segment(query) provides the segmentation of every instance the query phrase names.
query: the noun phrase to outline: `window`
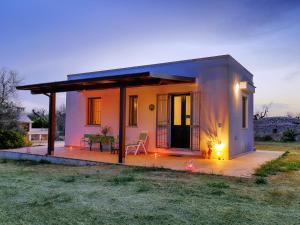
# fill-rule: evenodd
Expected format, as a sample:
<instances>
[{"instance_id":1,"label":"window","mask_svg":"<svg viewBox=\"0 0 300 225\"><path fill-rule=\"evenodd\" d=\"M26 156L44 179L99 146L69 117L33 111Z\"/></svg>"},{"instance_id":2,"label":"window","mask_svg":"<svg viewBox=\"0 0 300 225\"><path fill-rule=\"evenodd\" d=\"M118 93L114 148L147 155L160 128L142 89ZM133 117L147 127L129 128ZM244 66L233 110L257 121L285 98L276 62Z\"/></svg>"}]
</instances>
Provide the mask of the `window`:
<instances>
[{"instance_id":1,"label":"window","mask_svg":"<svg viewBox=\"0 0 300 225\"><path fill-rule=\"evenodd\" d=\"M182 96L174 96L174 118L173 125L181 125L182 123Z\"/></svg>"},{"instance_id":2,"label":"window","mask_svg":"<svg viewBox=\"0 0 300 225\"><path fill-rule=\"evenodd\" d=\"M97 97L98 98L88 98L88 125L100 125L101 123L101 98Z\"/></svg>"},{"instance_id":3,"label":"window","mask_svg":"<svg viewBox=\"0 0 300 225\"><path fill-rule=\"evenodd\" d=\"M242 128L247 128L248 124L248 99L246 96L242 96Z\"/></svg>"},{"instance_id":4,"label":"window","mask_svg":"<svg viewBox=\"0 0 300 225\"><path fill-rule=\"evenodd\" d=\"M136 96L129 96L129 121L128 125L131 126L137 126L137 114L138 100L138 96L134 95Z\"/></svg>"}]
</instances>

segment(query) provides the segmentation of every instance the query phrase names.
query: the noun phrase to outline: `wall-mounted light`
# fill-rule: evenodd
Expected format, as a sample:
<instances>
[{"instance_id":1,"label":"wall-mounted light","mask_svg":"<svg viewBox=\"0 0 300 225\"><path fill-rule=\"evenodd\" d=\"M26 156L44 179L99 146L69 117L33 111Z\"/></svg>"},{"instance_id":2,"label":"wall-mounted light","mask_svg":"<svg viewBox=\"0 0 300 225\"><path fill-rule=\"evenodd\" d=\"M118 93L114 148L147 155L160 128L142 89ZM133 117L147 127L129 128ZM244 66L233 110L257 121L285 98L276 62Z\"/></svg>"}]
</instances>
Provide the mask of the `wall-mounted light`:
<instances>
[{"instance_id":1,"label":"wall-mounted light","mask_svg":"<svg viewBox=\"0 0 300 225\"><path fill-rule=\"evenodd\" d=\"M236 82L235 86L235 90L236 94L238 94L240 90L240 86L239 82Z\"/></svg>"}]
</instances>

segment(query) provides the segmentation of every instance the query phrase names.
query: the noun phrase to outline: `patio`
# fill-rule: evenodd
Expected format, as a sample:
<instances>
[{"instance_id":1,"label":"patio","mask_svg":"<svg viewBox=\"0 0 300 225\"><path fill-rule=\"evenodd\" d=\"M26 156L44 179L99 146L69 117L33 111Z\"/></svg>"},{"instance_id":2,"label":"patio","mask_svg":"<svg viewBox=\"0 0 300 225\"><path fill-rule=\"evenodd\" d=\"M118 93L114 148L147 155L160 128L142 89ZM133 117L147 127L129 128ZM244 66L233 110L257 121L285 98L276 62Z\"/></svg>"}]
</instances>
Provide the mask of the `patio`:
<instances>
[{"instance_id":1,"label":"patio","mask_svg":"<svg viewBox=\"0 0 300 225\"><path fill-rule=\"evenodd\" d=\"M181 171L188 171L209 174L213 174L229 176L250 178L256 169L265 162L278 158L283 152L277 151L258 151L260 150L244 155L232 160L213 160L203 159L193 156L173 156L159 153L143 155L145 154L131 155L126 155L124 165L131 166L160 167ZM76 148L65 148L62 143L57 143L55 147L54 156L60 158L76 159L80 160L118 164L118 154L112 154L109 152L101 152L94 150L90 151ZM23 153L37 155L47 155L47 146L37 146L35 147L30 147L17 149L3 150L3 151Z\"/></svg>"}]
</instances>

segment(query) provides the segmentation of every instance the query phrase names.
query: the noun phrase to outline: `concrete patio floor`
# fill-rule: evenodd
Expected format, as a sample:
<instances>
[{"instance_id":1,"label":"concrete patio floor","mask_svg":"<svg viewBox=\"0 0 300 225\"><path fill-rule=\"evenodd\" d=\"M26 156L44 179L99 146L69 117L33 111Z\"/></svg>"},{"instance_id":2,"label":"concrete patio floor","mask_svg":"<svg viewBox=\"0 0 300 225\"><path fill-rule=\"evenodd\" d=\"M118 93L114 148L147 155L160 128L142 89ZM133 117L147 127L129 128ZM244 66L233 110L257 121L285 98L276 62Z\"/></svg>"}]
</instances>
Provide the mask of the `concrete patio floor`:
<instances>
[{"instance_id":1,"label":"concrete patio floor","mask_svg":"<svg viewBox=\"0 0 300 225\"><path fill-rule=\"evenodd\" d=\"M276 151L261 151L257 150L257 151L249 153L231 160L211 160L188 156L173 156L161 154L146 154L130 155L126 156L124 164L130 166L162 167L174 170L184 171L189 170L193 172L239 177L244 177L248 178L252 176L256 168L268 161L278 158L284 152ZM59 157L93 161L109 163L117 163L119 155L108 152L101 152L93 150L92 151L72 148L66 148L61 144L55 146L54 156ZM14 152L41 155L45 155L47 151L47 146L37 146L33 147L5 150L2 151Z\"/></svg>"}]
</instances>

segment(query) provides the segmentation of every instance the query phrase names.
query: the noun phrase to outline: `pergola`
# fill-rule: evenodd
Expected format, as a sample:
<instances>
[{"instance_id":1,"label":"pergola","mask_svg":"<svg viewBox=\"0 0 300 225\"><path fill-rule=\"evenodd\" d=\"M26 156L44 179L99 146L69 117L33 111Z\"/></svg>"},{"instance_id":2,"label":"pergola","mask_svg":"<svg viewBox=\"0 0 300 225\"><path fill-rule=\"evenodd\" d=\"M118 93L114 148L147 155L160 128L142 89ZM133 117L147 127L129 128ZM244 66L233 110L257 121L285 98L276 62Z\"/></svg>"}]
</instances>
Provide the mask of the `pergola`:
<instances>
[{"instance_id":1,"label":"pergola","mask_svg":"<svg viewBox=\"0 0 300 225\"><path fill-rule=\"evenodd\" d=\"M119 114L119 149L118 162L122 163L125 156L125 136L126 100L126 88L131 87L174 84L185 83L194 83L196 78L194 77L179 76L160 74L149 72L144 72L140 73L124 74L110 76L106 76L91 78L80 79L36 84L21 86L16 87L19 90L30 90L32 94L43 94L49 97L49 118L48 141L48 156L54 153L55 132L56 120L56 93L63 92L89 90L98 90L116 88L120 89Z\"/></svg>"}]
</instances>

